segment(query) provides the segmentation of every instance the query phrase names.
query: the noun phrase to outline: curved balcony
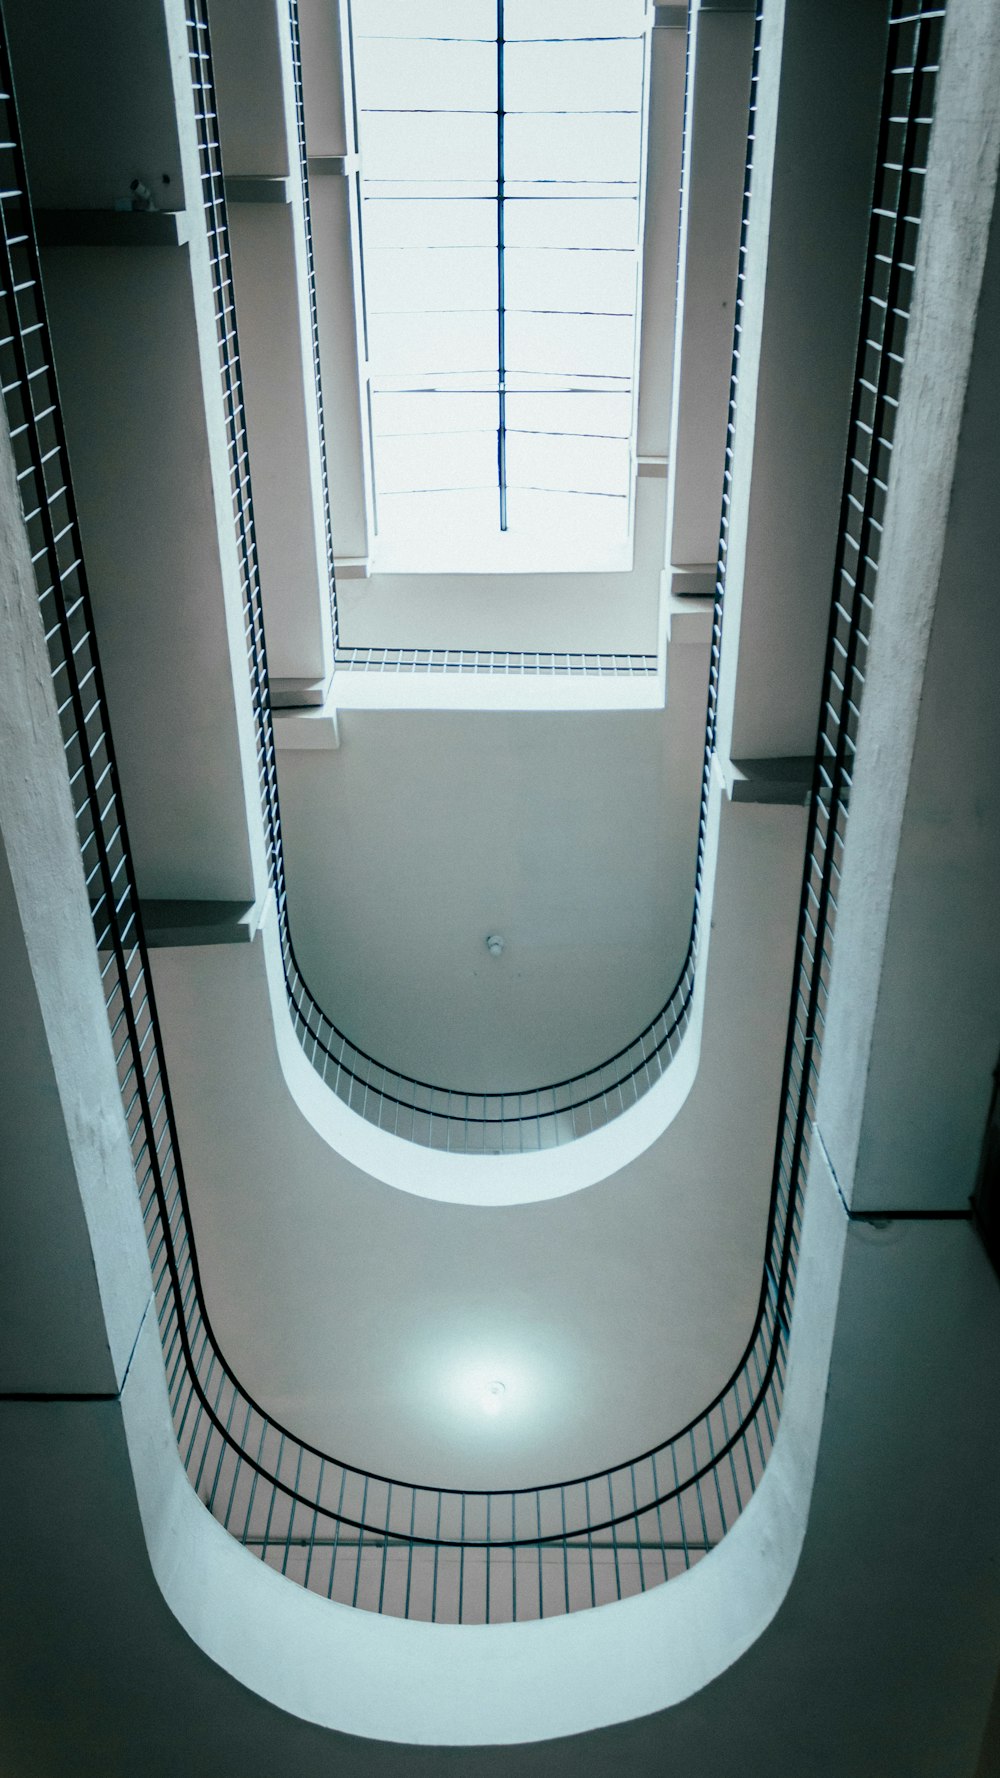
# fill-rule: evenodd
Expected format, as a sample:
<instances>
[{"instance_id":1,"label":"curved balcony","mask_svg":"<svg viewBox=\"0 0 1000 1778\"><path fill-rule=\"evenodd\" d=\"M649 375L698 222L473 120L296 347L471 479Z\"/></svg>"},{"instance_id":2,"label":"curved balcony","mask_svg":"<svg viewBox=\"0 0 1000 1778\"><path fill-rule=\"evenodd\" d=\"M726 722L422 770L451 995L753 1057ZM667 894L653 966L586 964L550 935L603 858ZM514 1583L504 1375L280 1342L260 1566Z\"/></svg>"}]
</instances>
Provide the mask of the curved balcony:
<instances>
[{"instance_id":1,"label":"curved balcony","mask_svg":"<svg viewBox=\"0 0 1000 1778\"><path fill-rule=\"evenodd\" d=\"M76 810L109 1018L154 1280L154 1290L177 1440L193 1486L213 1514L246 1549L325 1597L379 1612L449 1622L493 1622L556 1615L646 1590L697 1564L720 1540L756 1490L773 1446L781 1405L837 895L911 286L922 169L916 157L931 103L940 32L940 8L925 9L918 19L898 6L891 26L873 215L759 1306L750 1339L726 1384L693 1420L654 1446L604 1470L537 1487L458 1489L377 1474L340 1461L267 1414L229 1368L215 1338L202 1290L105 704L51 358L26 183L16 145L13 152L20 207L4 204L7 407ZM318 1013L298 978L289 930L236 360L229 355L230 294L209 93L205 15L196 7L190 24L207 204L214 221L222 367L244 573L263 803L287 982L308 1042ZM629 1047L616 1062L636 1097L691 1001L686 982L697 939L698 903L686 967L661 1017L664 1032L640 1064ZM728 507L724 512L703 803L711 765ZM573 1104L535 1107L536 1124L572 1115L595 1096L572 1086ZM391 1080L366 1081L377 1121L384 1103L397 1103ZM452 1114L427 1108L426 1141ZM13 102L5 100L8 140L17 144Z\"/></svg>"}]
</instances>

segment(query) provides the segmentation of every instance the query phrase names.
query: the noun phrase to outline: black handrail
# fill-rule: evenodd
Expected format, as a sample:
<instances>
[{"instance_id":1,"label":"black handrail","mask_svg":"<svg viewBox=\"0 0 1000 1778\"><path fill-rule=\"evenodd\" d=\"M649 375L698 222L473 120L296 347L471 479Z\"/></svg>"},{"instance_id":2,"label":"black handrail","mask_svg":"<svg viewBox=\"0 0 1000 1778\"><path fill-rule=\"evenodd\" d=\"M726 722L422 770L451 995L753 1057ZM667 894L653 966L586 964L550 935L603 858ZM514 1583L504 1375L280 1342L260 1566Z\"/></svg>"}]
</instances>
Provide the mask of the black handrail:
<instances>
[{"instance_id":1,"label":"black handrail","mask_svg":"<svg viewBox=\"0 0 1000 1778\"><path fill-rule=\"evenodd\" d=\"M271 1418L240 1385L223 1359L204 1305L96 650L6 57L0 63L3 150L13 170L0 197L4 239L0 301L4 393L79 826L81 848L149 1251L172 1410L181 1453L193 1483L216 1517L262 1559L329 1597L396 1614L464 1622L550 1615L642 1590L691 1566L716 1544L757 1487L779 1420L836 900L834 890L847 821L855 742L896 407L893 389L902 362L923 174L913 150L932 109L943 7L894 0L843 503L762 1286L754 1331L729 1382L695 1420L629 1462L551 1486L500 1490L438 1488L367 1473L309 1445ZM192 64L210 136L204 11L199 0L190 15ZM717 683L731 462L727 459L713 663ZM246 539L249 504L236 474L238 533ZM217 287L221 340L229 336L225 281ZM206 207L218 216L212 164L206 174ZM239 462L240 432L229 404L231 446ZM232 365L223 368L225 400L237 386ZM264 754L261 783L273 783L273 755ZM741 257L740 303L749 195L748 178ZM738 349L734 353L731 420L734 416ZM249 600L248 632L258 624Z\"/></svg>"}]
</instances>

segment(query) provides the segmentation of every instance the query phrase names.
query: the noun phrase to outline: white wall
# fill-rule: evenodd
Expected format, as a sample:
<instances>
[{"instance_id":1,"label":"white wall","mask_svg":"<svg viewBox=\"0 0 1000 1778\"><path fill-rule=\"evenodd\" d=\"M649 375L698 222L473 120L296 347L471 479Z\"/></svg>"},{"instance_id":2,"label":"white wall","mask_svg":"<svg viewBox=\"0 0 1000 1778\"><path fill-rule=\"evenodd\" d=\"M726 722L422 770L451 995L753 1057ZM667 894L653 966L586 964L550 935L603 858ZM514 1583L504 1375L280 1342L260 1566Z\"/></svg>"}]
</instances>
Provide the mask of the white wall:
<instances>
[{"instance_id":1,"label":"white wall","mask_svg":"<svg viewBox=\"0 0 1000 1778\"><path fill-rule=\"evenodd\" d=\"M668 711L581 714L341 711L339 751L282 752L279 764L292 931L302 970L321 1006L356 1043L393 1067L460 1089L527 1089L595 1065L633 1039L667 999L683 963L691 922L707 671L702 649L684 651L686 672L674 674ZM503 934L508 947L498 960L486 953L486 935Z\"/></svg>"},{"instance_id":2,"label":"white wall","mask_svg":"<svg viewBox=\"0 0 1000 1778\"><path fill-rule=\"evenodd\" d=\"M649 113L645 216L643 234L643 285L637 420L637 451L640 456L667 457L669 443L683 123L686 34L686 7L673 7L668 24L664 7L654 12L654 27L650 37Z\"/></svg>"},{"instance_id":3,"label":"white wall","mask_svg":"<svg viewBox=\"0 0 1000 1778\"><path fill-rule=\"evenodd\" d=\"M495 650L601 651L657 654L659 578L663 560L664 481L642 477L637 483L633 566L621 572L512 574L395 574L376 571L367 579L341 579L338 584L342 639L347 646L444 647Z\"/></svg>"},{"instance_id":4,"label":"white wall","mask_svg":"<svg viewBox=\"0 0 1000 1778\"><path fill-rule=\"evenodd\" d=\"M190 202L188 247L56 247L46 251L43 271L69 449L141 890L145 895L253 900L263 861L244 629L215 328L183 10L172 5L151 6L137 24L132 8L107 0L70 19L58 0L11 8L19 109L38 202L110 209L120 194L115 185L126 167L142 175L155 146L166 171L168 151L180 160ZM122 140L135 141L136 161L122 162ZM53 76L51 44L62 46Z\"/></svg>"},{"instance_id":5,"label":"white wall","mask_svg":"<svg viewBox=\"0 0 1000 1778\"><path fill-rule=\"evenodd\" d=\"M808 0L769 0L763 16L744 312L741 330L737 428L727 567L727 616L721 675L729 708L719 742L735 758L812 755L815 746L856 353L884 57L885 12L864 0L818 9Z\"/></svg>"},{"instance_id":6,"label":"white wall","mask_svg":"<svg viewBox=\"0 0 1000 1778\"><path fill-rule=\"evenodd\" d=\"M159 208L173 210L198 201L197 180L189 183L181 149L172 83L163 79L163 65L170 48L165 5L155 3L138 10L127 0L93 0L84 8L64 5L63 0L14 0L4 9L12 59L16 62L20 122L29 156L32 203L39 207L112 209L117 200L129 200L131 180L138 177L149 187ZM127 79L117 80L114 106L99 101L127 44ZM35 110L43 94L44 114Z\"/></svg>"},{"instance_id":7,"label":"white wall","mask_svg":"<svg viewBox=\"0 0 1000 1778\"><path fill-rule=\"evenodd\" d=\"M308 293L308 269L288 6L280 0L212 0L210 19L227 204L269 670L273 678L328 680L332 666L332 633L321 458ZM284 202L240 201L240 178L256 177L259 197L261 175L288 193Z\"/></svg>"},{"instance_id":8,"label":"white wall","mask_svg":"<svg viewBox=\"0 0 1000 1778\"><path fill-rule=\"evenodd\" d=\"M949 16L948 58L941 79L902 389L866 678L879 692L864 702L858 742L883 763L876 783L860 778L852 797L852 826L864 839L849 859L854 920L846 941L861 1008L869 980L878 980L878 1001L865 1018L845 1004L831 1040L851 1062L842 1079L835 1128L834 1164L848 1177L858 1172L858 1209L965 1209L985 1129L997 1052L1000 955L995 890L1000 860L996 760L998 729L995 665L998 629L994 501L998 467L995 419L1000 251L995 205L1000 129L993 98L1000 58L1000 22L991 10L976 37L962 36L962 11ZM848 1138L850 1108L864 1096L865 1118ZM892 877L879 872L886 850L899 847Z\"/></svg>"},{"instance_id":9,"label":"white wall","mask_svg":"<svg viewBox=\"0 0 1000 1778\"><path fill-rule=\"evenodd\" d=\"M617 1169L612 1124L599 1182L569 1195L506 1205L434 1201L434 1178L464 1158L421 1152L397 1138L399 1174L423 1164L429 1183L402 1191L332 1153L290 1098L274 1040L261 945L155 953L154 972L199 1248L213 1322L234 1367L261 1399L304 1435L385 1473L510 1485L584 1472L654 1443L697 1411L726 1380L745 1342L758 1298L798 890L804 810L724 804L700 1069L689 1096L666 1131L629 1162L624 1128ZM487 1421L478 1405L482 1384L496 1374L508 1380L510 1397L500 1418ZM565 1156L586 1167L586 1137L564 1151L524 1157L542 1177ZM478 1170L521 1177L518 1157L487 1157Z\"/></svg>"},{"instance_id":10,"label":"white wall","mask_svg":"<svg viewBox=\"0 0 1000 1778\"><path fill-rule=\"evenodd\" d=\"M744 4L729 8L695 7L691 21L686 154L681 215L667 498L667 561L678 566L710 565L716 560L721 506L746 148L754 17Z\"/></svg>"}]
</instances>

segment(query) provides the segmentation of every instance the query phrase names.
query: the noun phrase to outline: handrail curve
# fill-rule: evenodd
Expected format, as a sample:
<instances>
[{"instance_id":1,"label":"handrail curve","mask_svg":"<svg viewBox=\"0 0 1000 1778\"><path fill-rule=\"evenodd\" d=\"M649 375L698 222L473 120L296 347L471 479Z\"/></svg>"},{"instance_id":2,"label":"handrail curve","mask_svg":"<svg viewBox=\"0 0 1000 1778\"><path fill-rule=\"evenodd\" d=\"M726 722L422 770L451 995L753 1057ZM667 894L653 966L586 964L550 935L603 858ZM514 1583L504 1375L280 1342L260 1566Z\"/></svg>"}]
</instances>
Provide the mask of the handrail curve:
<instances>
[{"instance_id":1,"label":"handrail curve","mask_svg":"<svg viewBox=\"0 0 1000 1778\"><path fill-rule=\"evenodd\" d=\"M3 388L72 788L83 860L153 1278L153 1289L179 1451L194 1488L214 1515L252 1553L310 1589L358 1607L459 1624L551 1616L631 1594L674 1577L714 1548L760 1483L780 1417L828 970L925 168L916 163L931 112L944 8L933 0L892 0L874 198L765 1249L765 1264L753 1332L729 1381L694 1420L631 1460L557 1484L499 1490L436 1487L366 1472L304 1442L267 1412L239 1383L224 1359L209 1318L194 1242L88 596L5 43L0 57L4 143L9 170L0 202L5 237L0 261ZM221 356L238 534L251 569L246 607L255 701L267 713L264 657L235 366ZM209 218L221 217L221 165L214 130L205 0L190 0L188 23ZM729 426L708 702L712 739L719 669L752 155L748 152ZM280 845L273 749L258 754L273 853ZM230 337L232 284L216 286L220 342ZM761 9L758 14L751 107L755 104Z\"/></svg>"}]
</instances>

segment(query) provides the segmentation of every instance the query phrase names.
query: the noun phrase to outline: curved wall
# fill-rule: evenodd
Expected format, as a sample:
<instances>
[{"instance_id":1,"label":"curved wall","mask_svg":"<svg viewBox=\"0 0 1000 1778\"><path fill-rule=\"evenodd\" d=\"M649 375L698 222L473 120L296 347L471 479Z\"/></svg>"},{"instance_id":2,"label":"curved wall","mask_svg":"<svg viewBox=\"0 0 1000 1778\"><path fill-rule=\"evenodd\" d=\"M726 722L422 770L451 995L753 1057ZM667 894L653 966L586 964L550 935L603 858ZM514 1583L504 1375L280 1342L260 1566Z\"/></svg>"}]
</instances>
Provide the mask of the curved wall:
<instances>
[{"instance_id":1,"label":"curved wall","mask_svg":"<svg viewBox=\"0 0 1000 1778\"><path fill-rule=\"evenodd\" d=\"M278 752L289 914L297 960L311 991L357 1045L391 1069L470 1092L515 1092L584 1072L628 1045L662 1008L681 970L690 934L704 741L707 649L684 648L670 659L670 696L666 712L341 712L339 749ZM494 931L506 939L502 958L490 957L484 939Z\"/></svg>"},{"instance_id":2,"label":"curved wall","mask_svg":"<svg viewBox=\"0 0 1000 1778\"><path fill-rule=\"evenodd\" d=\"M300 1436L383 1473L495 1487L577 1475L650 1445L700 1411L737 1362L757 1308L777 1112L805 810L721 804L715 790L711 831L721 833L713 940L700 972L699 1015L675 1064L637 1106L594 1135L540 1155L477 1158L420 1151L353 1116L318 1080L288 1023L273 923L253 945L153 952L154 980L208 1306L224 1351L248 1389ZM476 1387L499 1374L511 1393L499 1420L482 1416Z\"/></svg>"}]
</instances>

